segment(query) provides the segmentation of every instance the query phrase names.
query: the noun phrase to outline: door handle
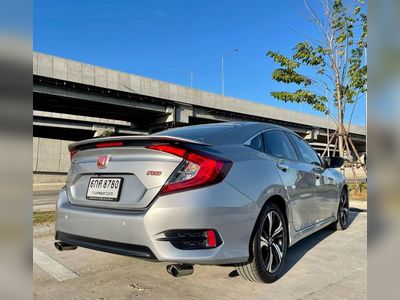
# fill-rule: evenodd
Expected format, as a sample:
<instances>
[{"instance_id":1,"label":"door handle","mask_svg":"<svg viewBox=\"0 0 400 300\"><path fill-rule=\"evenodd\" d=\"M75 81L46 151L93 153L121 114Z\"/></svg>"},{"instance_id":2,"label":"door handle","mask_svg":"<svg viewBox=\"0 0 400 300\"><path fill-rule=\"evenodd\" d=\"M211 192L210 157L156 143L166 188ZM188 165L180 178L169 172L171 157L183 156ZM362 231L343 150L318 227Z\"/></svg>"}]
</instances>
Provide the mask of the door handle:
<instances>
[{"instance_id":1,"label":"door handle","mask_svg":"<svg viewBox=\"0 0 400 300\"><path fill-rule=\"evenodd\" d=\"M316 172L314 172L314 174L316 178L316 179L320 179L321 176L322 175Z\"/></svg>"},{"instance_id":2,"label":"door handle","mask_svg":"<svg viewBox=\"0 0 400 300\"><path fill-rule=\"evenodd\" d=\"M277 167L284 172L288 171L289 167L283 164L279 163L277 163Z\"/></svg>"}]
</instances>

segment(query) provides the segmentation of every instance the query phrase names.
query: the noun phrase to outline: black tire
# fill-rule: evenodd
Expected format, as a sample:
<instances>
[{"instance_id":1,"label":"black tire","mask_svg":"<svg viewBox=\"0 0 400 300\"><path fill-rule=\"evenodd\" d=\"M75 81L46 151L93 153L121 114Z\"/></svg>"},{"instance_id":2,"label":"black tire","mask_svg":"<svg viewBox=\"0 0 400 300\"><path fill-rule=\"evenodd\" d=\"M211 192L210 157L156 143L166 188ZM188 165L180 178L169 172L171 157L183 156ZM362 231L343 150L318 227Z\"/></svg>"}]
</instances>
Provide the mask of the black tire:
<instances>
[{"instance_id":1,"label":"black tire","mask_svg":"<svg viewBox=\"0 0 400 300\"><path fill-rule=\"evenodd\" d=\"M349 200L348 193L347 189L343 189L339 203L337 214L337 221L331 224L331 228L334 230L344 230L348 228L349 224Z\"/></svg>"},{"instance_id":2,"label":"black tire","mask_svg":"<svg viewBox=\"0 0 400 300\"><path fill-rule=\"evenodd\" d=\"M236 267L237 272L245 279L255 282L268 283L272 283L278 279L282 271L287 251L288 238L287 229L287 225L283 214L278 206L273 203L267 203L262 212L255 232L250 245L252 256L249 262L237 264ZM270 223L272 223L272 227L270 227Z\"/></svg>"}]
</instances>

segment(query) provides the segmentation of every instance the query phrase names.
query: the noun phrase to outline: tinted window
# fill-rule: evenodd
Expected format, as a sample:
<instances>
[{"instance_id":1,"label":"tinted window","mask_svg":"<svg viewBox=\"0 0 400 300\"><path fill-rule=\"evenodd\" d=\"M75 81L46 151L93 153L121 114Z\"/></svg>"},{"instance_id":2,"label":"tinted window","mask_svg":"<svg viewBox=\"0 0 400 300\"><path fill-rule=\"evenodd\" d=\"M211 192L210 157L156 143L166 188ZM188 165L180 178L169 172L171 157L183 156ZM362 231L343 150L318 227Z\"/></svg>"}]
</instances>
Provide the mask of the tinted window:
<instances>
[{"instance_id":1,"label":"tinted window","mask_svg":"<svg viewBox=\"0 0 400 300\"><path fill-rule=\"evenodd\" d=\"M264 152L264 148L262 136L260 133L259 135L253 138L248 145L249 146L254 149Z\"/></svg>"},{"instance_id":2,"label":"tinted window","mask_svg":"<svg viewBox=\"0 0 400 300\"><path fill-rule=\"evenodd\" d=\"M214 124L212 125L203 125L184 127L176 128L159 132L153 135L166 135L176 137L186 138L196 140L200 140L233 128L236 127L233 125Z\"/></svg>"},{"instance_id":3,"label":"tinted window","mask_svg":"<svg viewBox=\"0 0 400 300\"><path fill-rule=\"evenodd\" d=\"M283 158L292 160L296 160L298 159L295 151L289 139L286 134L282 131L277 130L268 131L263 133L264 139L265 152L270 155L280 158Z\"/></svg>"},{"instance_id":4,"label":"tinted window","mask_svg":"<svg viewBox=\"0 0 400 300\"><path fill-rule=\"evenodd\" d=\"M298 150L300 154L302 162L304 162L309 164L320 165L320 160L317 153L302 139L294 134L290 134L294 143Z\"/></svg>"}]
</instances>

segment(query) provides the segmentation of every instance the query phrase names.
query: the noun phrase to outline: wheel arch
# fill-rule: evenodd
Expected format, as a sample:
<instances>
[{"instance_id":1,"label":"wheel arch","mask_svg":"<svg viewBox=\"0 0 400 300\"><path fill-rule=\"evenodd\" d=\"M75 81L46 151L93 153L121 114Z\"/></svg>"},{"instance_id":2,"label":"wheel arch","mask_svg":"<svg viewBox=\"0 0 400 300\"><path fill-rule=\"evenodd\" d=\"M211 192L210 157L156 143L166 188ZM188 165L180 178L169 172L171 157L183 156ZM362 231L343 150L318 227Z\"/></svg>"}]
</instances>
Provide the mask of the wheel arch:
<instances>
[{"instance_id":1,"label":"wheel arch","mask_svg":"<svg viewBox=\"0 0 400 300\"><path fill-rule=\"evenodd\" d=\"M261 221L261 216L267 205L267 204L272 203L276 204L283 214L284 216L287 227L287 237L289 245L290 243L290 235L289 224L291 219L290 218L290 214L289 207L288 203L282 195L278 194L276 194L269 196L269 197L264 203L261 208L259 212L250 237L248 246L249 250L249 260L253 260L253 256L251 244L252 242L258 227Z\"/></svg>"},{"instance_id":2,"label":"wheel arch","mask_svg":"<svg viewBox=\"0 0 400 300\"><path fill-rule=\"evenodd\" d=\"M341 197L343 191L346 191L347 195L348 198L349 196L349 187L347 183L343 183L342 187L338 190L339 194L337 195L339 196L338 199L336 210L340 209L339 208L340 201Z\"/></svg>"}]
</instances>

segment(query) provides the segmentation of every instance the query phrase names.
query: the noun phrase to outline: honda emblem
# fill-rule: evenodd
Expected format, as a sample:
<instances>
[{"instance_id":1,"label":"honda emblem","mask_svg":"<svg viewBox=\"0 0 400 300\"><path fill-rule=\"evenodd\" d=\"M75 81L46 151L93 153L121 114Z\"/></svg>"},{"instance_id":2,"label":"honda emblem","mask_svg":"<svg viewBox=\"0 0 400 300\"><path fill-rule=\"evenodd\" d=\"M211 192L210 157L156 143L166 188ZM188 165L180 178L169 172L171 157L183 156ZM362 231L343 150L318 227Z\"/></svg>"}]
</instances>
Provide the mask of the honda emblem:
<instances>
[{"instance_id":1,"label":"honda emblem","mask_svg":"<svg viewBox=\"0 0 400 300\"><path fill-rule=\"evenodd\" d=\"M107 168L109 162L111 157L111 155L100 155L102 156L98 156L97 161L97 168L102 169Z\"/></svg>"}]
</instances>

